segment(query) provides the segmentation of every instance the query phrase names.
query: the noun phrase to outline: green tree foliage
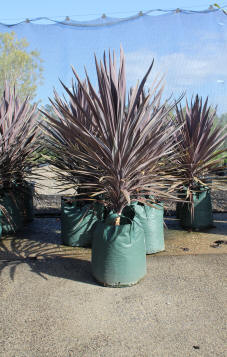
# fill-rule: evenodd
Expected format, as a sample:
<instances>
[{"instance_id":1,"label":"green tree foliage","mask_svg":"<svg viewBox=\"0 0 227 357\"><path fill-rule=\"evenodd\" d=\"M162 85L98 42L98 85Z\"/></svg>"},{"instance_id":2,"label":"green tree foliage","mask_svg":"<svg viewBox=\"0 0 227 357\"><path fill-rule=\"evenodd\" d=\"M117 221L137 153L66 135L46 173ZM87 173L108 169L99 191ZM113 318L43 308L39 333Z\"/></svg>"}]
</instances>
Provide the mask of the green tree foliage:
<instances>
[{"instance_id":1,"label":"green tree foliage","mask_svg":"<svg viewBox=\"0 0 227 357\"><path fill-rule=\"evenodd\" d=\"M49 115L57 120L58 120L58 117L56 113L53 108L54 107L48 104L46 104L43 109L45 110L45 112L49 114Z\"/></svg>"},{"instance_id":2,"label":"green tree foliage","mask_svg":"<svg viewBox=\"0 0 227 357\"><path fill-rule=\"evenodd\" d=\"M2 95L5 81L7 80L11 86L16 85L17 91L18 96L22 99L29 95L32 100L35 96L37 87L42 81L42 59L41 59L38 51L29 49L29 44L25 38L21 39L17 38L15 32L9 33L0 33L0 95Z\"/></svg>"},{"instance_id":3,"label":"green tree foliage","mask_svg":"<svg viewBox=\"0 0 227 357\"><path fill-rule=\"evenodd\" d=\"M216 2L213 6L219 8L217 9L221 9L221 8ZM223 9L222 10L225 15L227 15L227 10Z\"/></svg>"}]
</instances>

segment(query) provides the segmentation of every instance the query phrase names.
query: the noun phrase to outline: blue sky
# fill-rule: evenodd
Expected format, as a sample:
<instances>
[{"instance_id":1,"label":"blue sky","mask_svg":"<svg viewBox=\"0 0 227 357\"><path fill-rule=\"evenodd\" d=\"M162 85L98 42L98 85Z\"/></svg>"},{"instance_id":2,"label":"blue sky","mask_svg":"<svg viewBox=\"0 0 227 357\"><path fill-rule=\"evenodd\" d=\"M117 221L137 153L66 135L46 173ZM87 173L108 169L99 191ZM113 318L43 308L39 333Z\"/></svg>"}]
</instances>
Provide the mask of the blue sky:
<instances>
[{"instance_id":1,"label":"blue sky","mask_svg":"<svg viewBox=\"0 0 227 357\"><path fill-rule=\"evenodd\" d=\"M62 1L56 0L40 0L36 1L26 0L15 0L11 1L1 1L0 21L4 20L4 22L11 23L11 20L40 17L44 16L49 17L56 17L60 18L67 15L72 17L73 19L82 20L88 20L100 16L104 13L109 16L117 17L121 16L124 17L132 15L141 10L145 11L156 8L169 9L181 8L186 9L202 10L207 8L216 1L202 0L146 0L135 1L129 0L116 0L112 1L102 0L82 0L84 1L66 0ZM227 5L227 0L218 0L217 3L221 6Z\"/></svg>"},{"instance_id":2,"label":"blue sky","mask_svg":"<svg viewBox=\"0 0 227 357\"><path fill-rule=\"evenodd\" d=\"M48 97L52 97L54 85L60 94L63 92L58 78L62 78L63 82L70 86L72 76L71 65L75 67L80 76L84 78L84 64L93 83L95 83L94 53L101 59L104 50L113 49L119 54L120 43L122 44L126 55L126 68L128 87L136 84L137 80L142 78L154 57L155 64L148 82L151 86L154 77L164 75L166 84L165 97L173 94L176 99L185 90L188 97L194 94L198 93L204 97L208 95L212 105L218 104L219 112L227 112L227 16L220 12L203 15L199 14L192 15L182 14L165 14L153 17L149 16L144 16L135 20L112 26L86 29L54 24L50 25L25 24L9 28L0 25L0 32L15 31L19 38L25 37L29 41L31 49L39 49L41 57L44 61L44 85L38 88L37 100L42 100L42 104L48 103ZM142 0L136 5L131 1L63 1L27 1L21 0L14 3L4 2L1 6L0 22L7 23L15 23L27 18L32 18L45 16L62 20L67 14L72 19L79 21L88 21L99 17L104 13L109 17L125 18L141 11L147 11L155 8L170 9L180 8L196 10L205 10L212 2L202 0L176 1L148 1ZM225 1L218 1L220 6L224 5Z\"/></svg>"}]
</instances>

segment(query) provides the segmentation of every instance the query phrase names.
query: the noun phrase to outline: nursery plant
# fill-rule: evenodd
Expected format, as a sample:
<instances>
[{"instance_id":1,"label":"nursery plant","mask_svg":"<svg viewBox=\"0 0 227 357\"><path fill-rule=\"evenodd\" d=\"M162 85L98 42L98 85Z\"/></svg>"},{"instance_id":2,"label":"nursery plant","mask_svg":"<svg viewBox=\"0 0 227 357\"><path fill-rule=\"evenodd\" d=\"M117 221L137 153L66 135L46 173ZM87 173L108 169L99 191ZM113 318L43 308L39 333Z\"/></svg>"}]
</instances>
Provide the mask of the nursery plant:
<instances>
[{"instance_id":1,"label":"nursery plant","mask_svg":"<svg viewBox=\"0 0 227 357\"><path fill-rule=\"evenodd\" d=\"M76 145L78 150L84 151L74 136L72 124L66 120L63 112L62 116L56 109L53 103L52 109L44 112L46 116L51 114L51 117L55 119L64 126L66 124L67 133L63 134L68 137L69 143L61 142L60 147L58 141L52 140L45 141L46 154L44 158L51 166L58 178L56 185L62 193L63 192L62 187L64 184L68 188L74 189L74 195L70 197L68 196L63 196L61 200L61 234L62 240L65 245L85 247L90 246L92 238L91 233L91 228L96 221L101 207L98 203L91 199L90 200L86 190L81 190L78 186L78 176L74 173L80 167L84 168L84 165L73 156L75 154L75 150L74 146ZM85 117L80 109L70 100L69 105L72 115L77 116L89 131L94 131L92 122ZM76 96L83 109L89 112L89 108L87 103L86 98L79 84L76 88L73 83L73 89ZM75 194L80 195L80 200L75 200ZM65 162L64 151L67 157L67 161ZM51 127L52 133L54 133L53 127ZM69 159L71 154L73 159ZM86 86L86 82L84 82L84 86ZM57 131L54 135L58 135ZM71 175L69 180L69 174Z\"/></svg>"},{"instance_id":2,"label":"nursery plant","mask_svg":"<svg viewBox=\"0 0 227 357\"><path fill-rule=\"evenodd\" d=\"M187 228L194 228L198 229L212 226L212 208L210 194L210 182L209 177L216 172L221 162L226 159L227 149L224 144L226 139L226 127L215 125L216 109L215 110L208 105L208 97L203 104L202 98L197 95L191 101L191 106L186 99L186 108L184 111L181 106L176 106L176 125L182 127L175 136L178 143L177 150L179 154L175 165L182 178L182 184L180 190L181 195L183 199L189 201L184 203L178 203L177 210L182 225Z\"/></svg>"},{"instance_id":3,"label":"nursery plant","mask_svg":"<svg viewBox=\"0 0 227 357\"><path fill-rule=\"evenodd\" d=\"M32 210L31 187L27 181L27 178L31 177L31 170L35 167L36 163L32 156L35 150L39 149L38 139L39 134L36 105L29 105L29 97L22 101L17 97L15 86L12 90L7 82L5 85L4 92L0 104L0 197L1 205L6 209L1 212L8 212L8 215L2 213L1 218L3 226L3 232L8 233L13 230L21 228L24 218L29 220Z\"/></svg>"},{"instance_id":4,"label":"nursery plant","mask_svg":"<svg viewBox=\"0 0 227 357\"><path fill-rule=\"evenodd\" d=\"M77 84L72 83L72 90L63 83L62 84L70 99L62 98L55 91L54 98L51 102L57 118L45 113L47 120L45 127L48 147L55 152L56 160L49 160L55 167L60 180L78 189L77 200L98 201L104 206L102 219L98 220L93 229L92 256L92 271L95 278L103 284L114 286L130 285L135 283L145 275L146 271L144 236L143 229L135 214L127 214L125 208L135 202L152 206L159 200L175 197L172 195L174 178L166 174L169 163L165 158L174 152L173 136L177 129L166 120L175 103L171 105L166 102L160 103L164 87L162 81L153 83L149 91L144 91L145 84L153 66L153 61L142 80L131 90L127 96L124 53L121 48L119 71L117 69L115 54L109 56L108 62L104 52L103 62L95 60L97 76L98 91L92 84L86 72L86 83L79 78L77 72L73 69ZM82 93L83 103L80 98Z\"/></svg>"}]
</instances>

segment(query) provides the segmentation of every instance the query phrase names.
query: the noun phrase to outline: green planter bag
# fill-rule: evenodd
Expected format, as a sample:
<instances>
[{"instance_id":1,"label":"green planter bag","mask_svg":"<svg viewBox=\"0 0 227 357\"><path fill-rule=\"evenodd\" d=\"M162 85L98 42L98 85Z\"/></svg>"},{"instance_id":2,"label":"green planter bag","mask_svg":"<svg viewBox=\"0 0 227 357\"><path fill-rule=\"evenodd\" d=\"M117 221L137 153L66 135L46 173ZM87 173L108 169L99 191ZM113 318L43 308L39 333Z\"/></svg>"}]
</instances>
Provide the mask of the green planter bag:
<instances>
[{"instance_id":1,"label":"green planter bag","mask_svg":"<svg viewBox=\"0 0 227 357\"><path fill-rule=\"evenodd\" d=\"M183 203L179 202L177 202L176 205L176 218L179 219L180 219L181 212Z\"/></svg>"},{"instance_id":2,"label":"green planter bag","mask_svg":"<svg viewBox=\"0 0 227 357\"><path fill-rule=\"evenodd\" d=\"M133 211L139 220L142 227L144 231L146 251L146 254L151 254L159 252L165 250L164 235L164 219L163 221L164 211L163 204L161 203L157 204L153 204L153 207L144 204L139 202L133 202L130 206L126 206L123 211L124 215L131 216Z\"/></svg>"},{"instance_id":3,"label":"green planter bag","mask_svg":"<svg viewBox=\"0 0 227 357\"><path fill-rule=\"evenodd\" d=\"M135 213L139 219L144 231L146 251L146 254L150 254L159 252L165 250L164 235L164 222L163 218L164 212L163 204L155 204L151 207L147 205L142 204L138 202L134 205Z\"/></svg>"},{"instance_id":4,"label":"green planter bag","mask_svg":"<svg viewBox=\"0 0 227 357\"><path fill-rule=\"evenodd\" d=\"M119 215L111 213L104 221L97 221L93 231L92 250L92 273L95 279L100 283L106 286L119 287L134 285L146 275L146 254L144 236L144 231L137 217L132 220L122 217L119 226L114 225L115 220Z\"/></svg>"},{"instance_id":5,"label":"green planter bag","mask_svg":"<svg viewBox=\"0 0 227 357\"><path fill-rule=\"evenodd\" d=\"M27 223L33 221L34 217L33 197L34 191L34 184L30 183L25 183L21 185L19 184L15 186L15 193L17 201L21 208L22 216L23 214L24 223Z\"/></svg>"},{"instance_id":6,"label":"green planter bag","mask_svg":"<svg viewBox=\"0 0 227 357\"><path fill-rule=\"evenodd\" d=\"M5 234L9 234L14 233L20 230L23 226L23 217L21 209L19 204L18 203L17 194L16 196L15 190L11 190L13 191L1 191L0 196L0 203L5 209L9 218L2 212L0 217L2 228L2 233Z\"/></svg>"},{"instance_id":7,"label":"green planter bag","mask_svg":"<svg viewBox=\"0 0 227 357\"><path fill-rule=\"evenodd\" d=\"M2 235L2 228L1 219L2 213L0 209L0 239Z\"/></svg>"},{"instance_id":8,"label":"green planter bag","mask_svg":"<svg viewBox=\"0 0 227 357\"><path fill-rule=\"evenodd\" d=\"M187 203L178 203L178 209L180 221L181 226L187 229L200 229L211 228L213 225L213 219L211 199L210 190L207 186L201 186L199 191L193 193L194 212L194 216L192 215L191 210L191 204ZM185 190L185 200L186 198L186 188Z\"/></svg>"},{"instance_id":9,"label":"green planter bag","mask_svg":"<svg viewBox=\"0 0 227 357\"><path fill-rule=\"evenodd\" d=\"M91 231L95 222L96 222L100 213L102 209L101 205L97 204L94 205L94 209L91 205L85 204L81 207L73 198L66 198L62 197L61 202L61 233L63 244L67 245L72 246L86 247L91 246L92 235Z\"/></svg>"}]
</instances>

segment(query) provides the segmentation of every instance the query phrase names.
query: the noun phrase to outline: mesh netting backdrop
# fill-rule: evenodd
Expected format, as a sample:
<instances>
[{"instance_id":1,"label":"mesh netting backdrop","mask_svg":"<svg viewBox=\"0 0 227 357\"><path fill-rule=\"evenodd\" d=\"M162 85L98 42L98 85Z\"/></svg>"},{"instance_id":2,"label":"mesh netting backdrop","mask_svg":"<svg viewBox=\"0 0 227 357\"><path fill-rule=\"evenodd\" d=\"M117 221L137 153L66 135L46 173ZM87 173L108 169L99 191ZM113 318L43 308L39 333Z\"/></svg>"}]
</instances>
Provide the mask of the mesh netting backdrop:
<instances>
[{"instance_id":1,"label":"mesh netting backdrop","mask_svg":"<svg viewBox=\"0 0 227 357\"><path fill-rule=\"evenodd\" d=\"M146 15L133 17L128 19L102 18L87 22L68 21L64 22L56 22L49 24L41 24L34 22L25 22L11 26L0 24L0 32L15 32L19 38L26 38L30 45L31 49L36 49L40 52L40 56L43 60L44 74L44 84L38 88L37 99L41 99L43 104L48 103L48 97L53 96L53 85L61 94L63 90L59 82L58 78L62 79L69 87L72 76L71 65L73 65L80 76L84 78L84 65L94 84L96 80L94 60L94 52L100 60L104 50L115 50L118 58L120 46L122 44L126 57L126 68L128 87L134 84L142 77L154 57L155 62L150 81L159 74L165 74L166 86L165 95L169 96L172 92L175 98L185 90L188 97L197 93L203 96L209 96L211 104L218 105L218 113L223 113L227 111L227 17L223 11L209 11L199 13L185 12L173 12L156 16Z\"/></svg>"}]
</instances>

